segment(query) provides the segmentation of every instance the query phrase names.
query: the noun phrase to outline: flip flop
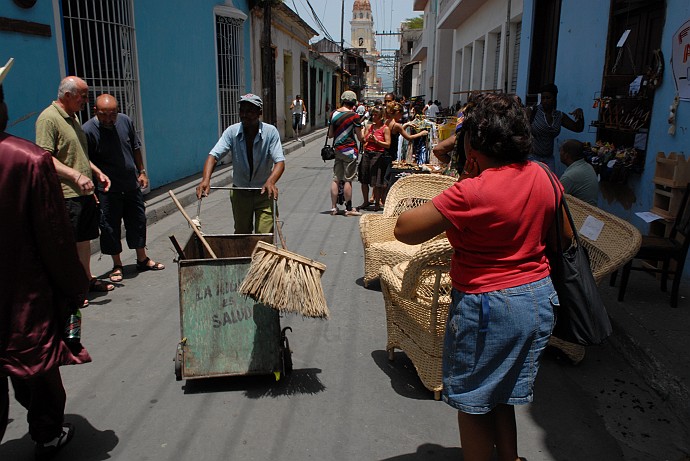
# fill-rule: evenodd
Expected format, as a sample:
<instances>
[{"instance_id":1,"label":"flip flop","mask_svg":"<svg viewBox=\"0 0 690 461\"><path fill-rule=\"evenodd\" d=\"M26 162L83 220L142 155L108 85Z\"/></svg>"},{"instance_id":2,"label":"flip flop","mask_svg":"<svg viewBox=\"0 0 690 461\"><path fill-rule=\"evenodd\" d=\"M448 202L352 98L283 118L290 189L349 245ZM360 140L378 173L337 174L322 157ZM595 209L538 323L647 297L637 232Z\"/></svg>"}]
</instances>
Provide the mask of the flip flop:
<instances>
[{"instance_id":1,"label":"flip flop","mask_svg":"<svg viewBox=\"0 0 690 461\"><path fill-rule=\"evenodd\" d=\"M114 290L115 286L109 283L107 283L97 279L95 277L90 280L89 291L92 292L108 292Z\"/></svg>"},{"instance_id":2,"label":"flip flop","mask_svg":"<svg viewBox=\"0 0 690 461\"><path fill-rule=\"evenodd\" d=\"M123 278L123 266L121 265L114 265L113 268L110 273L109 276L110 281L115 283L122 282Z\"/></svg>"},{"instance_id":3,"label":"flip flop","mask_svg":"<svg viewBox=\"0 0 690 461\"><path fill-rule=\"evenodd\" d=\"M165 266L162 264L152 260L148 256L145 260L136 262L136 267L139 272L147 271L151 270L152 271L157 271L165 269ZM149 265L149 261L153 263L152 265Z\"/></svg>"}]
</instances>

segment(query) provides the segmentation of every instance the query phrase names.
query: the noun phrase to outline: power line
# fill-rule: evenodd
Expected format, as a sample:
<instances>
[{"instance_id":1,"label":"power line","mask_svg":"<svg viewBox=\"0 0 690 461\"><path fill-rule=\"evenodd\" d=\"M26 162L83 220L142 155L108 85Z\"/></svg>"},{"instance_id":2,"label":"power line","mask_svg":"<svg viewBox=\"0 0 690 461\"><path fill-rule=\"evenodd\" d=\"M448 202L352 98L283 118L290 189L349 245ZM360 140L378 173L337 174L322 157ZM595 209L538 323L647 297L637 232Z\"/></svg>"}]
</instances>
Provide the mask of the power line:
<instances>
[{"instance_id":1,"label":"power line","mask_svg":"<svg viewBox=\"0 0 690 461\"><path fill-rule=\"evenodd\" d=\"M332 42L336 42L335 41L330 35L321 21L319 17L316 13L309 0L306 0L308 6L311 11L312 14L314 19L326 38Z\"/></svg>"}]
</instances>

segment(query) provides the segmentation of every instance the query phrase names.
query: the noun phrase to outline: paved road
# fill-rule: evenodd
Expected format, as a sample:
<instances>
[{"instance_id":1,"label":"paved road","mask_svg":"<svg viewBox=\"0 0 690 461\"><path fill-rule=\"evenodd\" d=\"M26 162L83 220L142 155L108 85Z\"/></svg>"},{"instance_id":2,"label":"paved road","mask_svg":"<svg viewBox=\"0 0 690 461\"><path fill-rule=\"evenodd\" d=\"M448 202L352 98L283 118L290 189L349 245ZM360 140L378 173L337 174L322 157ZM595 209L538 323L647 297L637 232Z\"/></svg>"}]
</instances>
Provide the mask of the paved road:
<instances>
[{"instance_id":1,"label":"paved road","mask_svg":"<svg viewBox=\"0 0 690 461\"><path fill-rule=\"evenodd\" d=\"M83 340L95 360L90 365L62 368L68 396L67 420L76 424L78 432L73 442L55 459L70 460L302 460L462 460L455 411L426 392L403 353L397 352L395 362L388 362L385 350L385 321L381 291L362 287L363 255L356 217L330 216L329 184L331 163L324 165L319 158L320 143L311 143L287 156L288 169L281 183L280 207L289 249L323 262L328 266L322 282L333 316L327 321L289 317L280 321L294 330L290 336L295 370L290 380L277 382L270 376L175 382L172 358L180 337L177 266L168 236L173 234L182 242L192 234L179 213L160 220L149 228L149 253L167 265L165 272L136 274L132 252L126 252L125 282L112 293L94 299L84 313ZM687 421L676 421L667 407L610 347L591 349L582 365L574 368L550 356L540 371L534 404L517 408L520 454L532 461L565 460L680 460L688 451ZM8 430L0 449L0 460L32 460L32 444L27 434L24 410L12 400ZM201 219L205 234L228 233L233 227L226 193L218 190L203 202ZM91 259L95 271L105 274L110 267L110 257ZM188 214L196 215L196 205L189 205Z\"/></svg>"}]
</instances>

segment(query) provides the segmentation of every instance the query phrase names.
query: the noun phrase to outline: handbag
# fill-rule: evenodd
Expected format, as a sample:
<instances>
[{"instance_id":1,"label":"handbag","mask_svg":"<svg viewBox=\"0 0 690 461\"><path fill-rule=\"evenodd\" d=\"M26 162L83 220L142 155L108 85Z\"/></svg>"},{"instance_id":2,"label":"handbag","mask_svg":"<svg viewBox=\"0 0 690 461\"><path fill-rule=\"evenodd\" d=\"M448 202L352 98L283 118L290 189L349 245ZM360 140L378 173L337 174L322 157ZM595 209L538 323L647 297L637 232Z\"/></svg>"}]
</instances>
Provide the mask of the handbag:
<instances>
[{"instance_id":1,"label":"handbag","mask_svg":"<svg viewBox=\"0 0 690 461\"><path fill-rule=\"evenodd\" d=\"M548 257L551 267L551 278L558 295L560 306L557 312L557 319L553 334L559 338L586 346L600 344L612 333L612 326L592 273L589 256L579 236L565 198L565 194L561 194L560 206L558 199L559 194L553 174L546 165L537 162L547 173L554 189L556 208L555 228L556 232L556 251ZM564 210L570 224L573 234L573 240L568 248L564 250L562 242L563 230L563 214Z\"/></svg>"},{"instance_id":2,"label":"handbag","mask_svg":"<svg viewBox=\"0 0 690 461\"><path fill-rule=\"evenodd\" d=\"M324 145L321 150L321 157L324 162L328 160L334 160L335 158L335 151L334 147L328 144L328 132L327 132L325 141Z\"/></svg>"}]
</instances>

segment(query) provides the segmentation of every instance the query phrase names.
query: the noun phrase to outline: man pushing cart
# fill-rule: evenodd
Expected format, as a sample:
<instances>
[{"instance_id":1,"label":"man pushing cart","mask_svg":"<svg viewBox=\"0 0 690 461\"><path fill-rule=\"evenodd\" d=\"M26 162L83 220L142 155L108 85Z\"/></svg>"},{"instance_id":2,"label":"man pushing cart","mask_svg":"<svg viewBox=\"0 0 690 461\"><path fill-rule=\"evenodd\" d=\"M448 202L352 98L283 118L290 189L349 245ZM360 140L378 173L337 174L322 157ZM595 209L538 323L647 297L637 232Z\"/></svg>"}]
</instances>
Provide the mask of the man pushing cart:
<instances>
[{"instance_id":1,"label":"man pushing cart","mask_svg":"<svg viewBox=\"0 0 690 461\"><path fill-rule=\"evenodd\" d=\"M204 165L202 179L196 190L198 199L209 195L211 176L218 161L228 153L232 153L233 169L233 185L237 188L230 191L236 234L273 233L273 215L274 205L272 201L278 198L277 182L284 172L285 166L285 159L278 131L275 127L260 120L263 103L260 97L250 93L239 97L239 115L241 121L228 127L210 152Z\"/></svg>"}]
</instances>

